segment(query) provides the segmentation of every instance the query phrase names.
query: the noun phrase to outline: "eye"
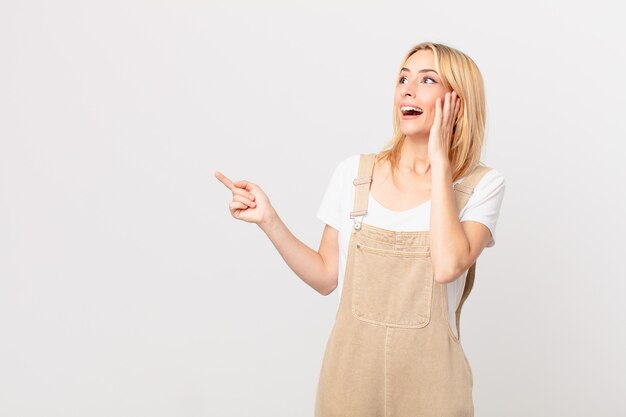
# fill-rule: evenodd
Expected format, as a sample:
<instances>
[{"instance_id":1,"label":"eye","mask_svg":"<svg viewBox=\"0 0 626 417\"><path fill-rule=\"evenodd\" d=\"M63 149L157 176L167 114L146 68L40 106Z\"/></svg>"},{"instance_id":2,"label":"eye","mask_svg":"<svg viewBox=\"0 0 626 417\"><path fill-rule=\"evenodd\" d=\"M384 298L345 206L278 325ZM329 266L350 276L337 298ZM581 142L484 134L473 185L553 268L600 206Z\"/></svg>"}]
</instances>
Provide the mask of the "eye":
<instances>
[{"instance_id":1,"label":"eye","mask_svg":"<svg viewBox=\"0 0 626 417\"><path fill-rule=\"evenodd\" d=\"M436 80L430 77L424 77L423 79L424 81L429 80L432 82L424 82L427 84L436 84L437 82ZM403 84L403 80L407 80L407 77L404 76L399 79L399 84Z\"/></svg>"}]
</instances>

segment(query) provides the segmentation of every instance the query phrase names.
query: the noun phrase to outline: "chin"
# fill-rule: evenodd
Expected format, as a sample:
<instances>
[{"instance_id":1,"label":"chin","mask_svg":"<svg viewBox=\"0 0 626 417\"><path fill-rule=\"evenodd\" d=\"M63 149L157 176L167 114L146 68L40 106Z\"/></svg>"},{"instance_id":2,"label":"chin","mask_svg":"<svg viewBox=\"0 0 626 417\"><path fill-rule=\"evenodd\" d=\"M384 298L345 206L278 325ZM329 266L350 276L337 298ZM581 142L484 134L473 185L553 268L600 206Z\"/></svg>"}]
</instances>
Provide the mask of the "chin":
<instances>
[{"instance_id":1,"label":"chin","mask_svg":"<svg viewBox=\"0 0 626 417\"><path fill-rule=\"evenodd\" d=\"M414 136L412 137L420 136L429 135L429 132L422 130L424 129L419 129L407 127L402 127L401 125L400 132L406 136Z\"/></svg>"},{"instance_id":2,"label":"chin","mask_svg":"<svg viewBox=\"0 0 626 417\"><path fill-rule=\"evenodd\" d=\"M422 123L412 123L412 121L406 121L400 120L399 129L401 133L407 136L424 136L428 137L430 133L430 129L425 129Z\"/></svg>"}]
</instances>

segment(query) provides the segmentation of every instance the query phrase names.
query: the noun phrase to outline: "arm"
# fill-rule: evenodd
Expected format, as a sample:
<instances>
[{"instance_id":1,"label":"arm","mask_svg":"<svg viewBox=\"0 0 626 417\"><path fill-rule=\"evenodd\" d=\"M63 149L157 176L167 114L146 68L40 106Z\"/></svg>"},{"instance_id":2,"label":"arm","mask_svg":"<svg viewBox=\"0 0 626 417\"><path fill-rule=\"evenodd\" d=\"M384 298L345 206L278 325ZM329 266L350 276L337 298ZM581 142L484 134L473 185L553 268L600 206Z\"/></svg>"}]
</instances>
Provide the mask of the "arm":
<instances>
[{"instance_id":1,"label":"arm","mask_svg":"<svg viewBox=\"0 0 626 417\"><path fill-rule=\"evenodd\" d=\"M271 214L266 221L259 222L259 226L266 234L292 271L306 283L322 295L329 295L337 287L338 277L338 231L327 225L325 226L318 251L313 250L294 236L273 209Z\"/></svg>"},{"instance_id":2,"label":"arm","mask_svg":"<svg viewBox=\"0 0 626 417\"><path fill-rule=\"evenodd\" d=\"M268 197L258 185L245 180L234 182L217 170L214 176L232 191L233 199L229 204L230 213L234 218L248 222L257 224L266 234L287 264L304 282L323 295L328 295L337 287L339 250L338 245L338 231L326 224L318 251L313 250L294 236L280 218L271 204Z\"/></svg>"},{"instance_id":3,"label":"arm","mask_svg":"<svg viewBox=\"0 0 626 417\"><path fill-rule=\"evenodd\" d=\"M451 169L448 160L431 160L432 174L432 193L430 226L431 234L431 256L435 280L440 283L448 283L455 280L474 263L482 251L491 239L491 233L488 227L481 223L472 221L459 222L452 181Z\"/></svg>"}]
</instances>

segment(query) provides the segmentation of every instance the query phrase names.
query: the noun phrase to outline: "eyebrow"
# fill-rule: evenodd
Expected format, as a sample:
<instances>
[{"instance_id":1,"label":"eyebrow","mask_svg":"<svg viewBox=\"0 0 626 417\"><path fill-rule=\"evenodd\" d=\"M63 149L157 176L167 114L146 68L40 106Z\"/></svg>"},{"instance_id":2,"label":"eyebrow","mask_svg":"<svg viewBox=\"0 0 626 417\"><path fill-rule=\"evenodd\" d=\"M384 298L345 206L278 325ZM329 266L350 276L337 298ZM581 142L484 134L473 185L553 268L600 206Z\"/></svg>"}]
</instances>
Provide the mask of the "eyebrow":
<instances>
[{"instance_id":1,"label":"eyebrow","mask_svg":"<svg viewBox=\"0 0 626 417\"><path fill-rule=\"evenodd\" d=\"M431 69L424 69L420 70L416 73L429 72L433 72L439 75L435 70ZM403 67L400 72L401 72L405 71L410 73L410 70L407 68Z\"/></svg>"}]
</instances>

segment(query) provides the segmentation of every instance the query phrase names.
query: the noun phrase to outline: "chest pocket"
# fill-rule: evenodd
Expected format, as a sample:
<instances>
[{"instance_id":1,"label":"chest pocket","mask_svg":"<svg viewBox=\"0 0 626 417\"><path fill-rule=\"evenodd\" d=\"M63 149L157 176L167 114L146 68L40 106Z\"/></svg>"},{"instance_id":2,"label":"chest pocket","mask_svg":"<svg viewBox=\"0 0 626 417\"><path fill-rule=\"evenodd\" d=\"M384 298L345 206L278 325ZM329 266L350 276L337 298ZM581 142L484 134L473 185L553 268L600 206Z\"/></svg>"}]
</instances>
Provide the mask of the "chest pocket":
<instances>
[{"instance_id":1,"label":"chest pocket","mask_svg":"<svg viewBox=\"0 0 626 417\"><path fill-rule=\"evenodd\" d=\"M416 328L425 327L430 321L434 280L432 269L429 247L425 246L398 247L385 244L377 244L370 240L356 241L355 249L353 290L352 297L352 313L355 318L368 322L393 327Z\"/></svg>"}]
</instances>

